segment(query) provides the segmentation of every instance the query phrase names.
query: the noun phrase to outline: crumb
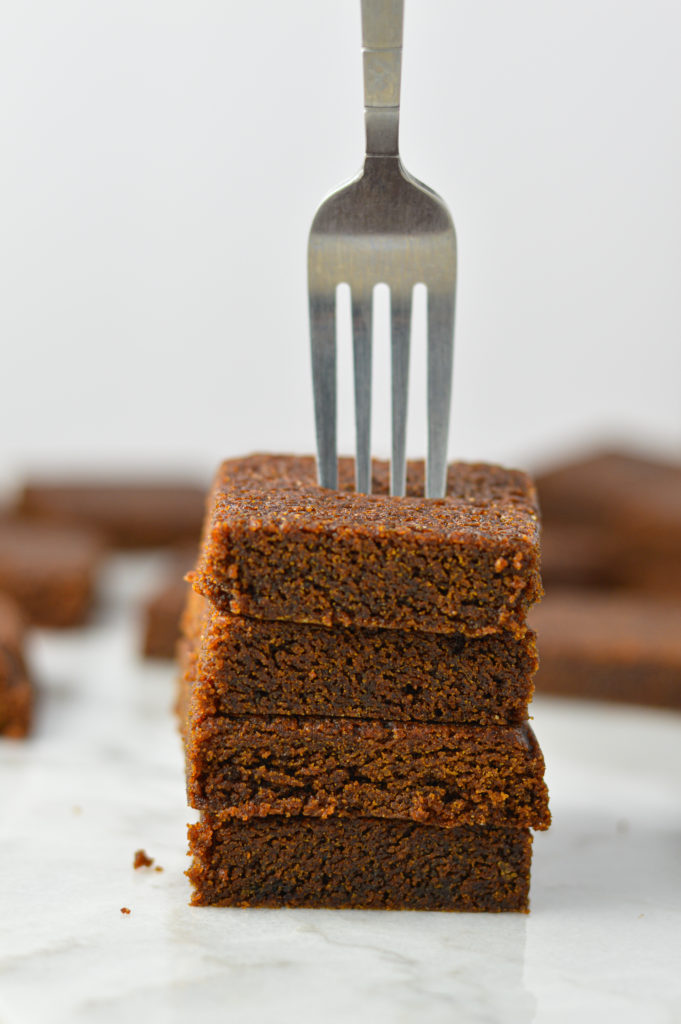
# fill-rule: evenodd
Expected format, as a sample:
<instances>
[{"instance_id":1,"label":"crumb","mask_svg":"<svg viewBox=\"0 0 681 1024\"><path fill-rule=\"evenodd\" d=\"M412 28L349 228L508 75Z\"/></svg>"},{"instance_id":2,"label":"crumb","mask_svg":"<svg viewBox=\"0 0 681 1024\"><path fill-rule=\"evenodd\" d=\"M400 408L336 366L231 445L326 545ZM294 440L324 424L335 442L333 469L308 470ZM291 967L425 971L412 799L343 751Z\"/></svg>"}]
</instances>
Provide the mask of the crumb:
<instances>
[{"instance_id":1,"label":"crumb","mask_svg":"<svg viewBox=\"0 0 681 1024\"><path fill-rule=\"evenodd\" d=\"M155 872L163 872L163 867L159 865L156 865L154 869Z\"/></svg>"},{"instance_id":2,"label":"crumb","mask_svg":"<svg viewBox=\"0 0 681 1024\"><path fill-rule=\"evenodd\" d=\"M141 867L150 867L153 863L154 859L149 857L144 849L139 849L134 853L133 866L135 870Z\"/></svg>"},{"instance_id":3,"label":"crumb","mask_svg":"<svg viewBox=\"0 0 681 1024\"><path fill-rule=\"evenodd\" d=\"M131 912L129 908L125 907L120 907L120 912L125 915L129 915Z\"/></svg>"},{"instance_id":4,"label":"crumb","mask_svg":"<svg viewBox=\"0 0 681 1024\"><path fill-rule=\"evenodd\" d=\"M75 815L79 815L82 813L82 809L79 805L74 805L72 809L73 814Z\"/></svg>"}]
</instances>

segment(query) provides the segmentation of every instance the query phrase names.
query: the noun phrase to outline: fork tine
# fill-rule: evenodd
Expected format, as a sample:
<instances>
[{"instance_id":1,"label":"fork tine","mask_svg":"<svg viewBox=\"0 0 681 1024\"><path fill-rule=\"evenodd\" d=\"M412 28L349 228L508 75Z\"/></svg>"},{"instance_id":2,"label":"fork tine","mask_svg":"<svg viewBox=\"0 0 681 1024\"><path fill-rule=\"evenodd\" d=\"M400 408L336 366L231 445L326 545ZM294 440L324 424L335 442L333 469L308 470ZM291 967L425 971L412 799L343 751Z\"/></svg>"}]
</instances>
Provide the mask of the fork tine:
<instances>
[{"instance_id":1,"label":"fork tine","mask_svg":"<svg viewBox=\"0 0 681 1024\"><path fill-rule=\"evenodd\" d=\"M428 453L426 473L426 498L442 498L446 492L447 452L452 384L454 315L455 307L455 295L453 287L450 291L440 291L436 289L428 289L428 310L427 314L428 354L427 386L428 398Z\"/></svg>"},{"instance_id":2,"label":"fork tine","mask_svg":"<svg viewBox=\"0 0 681 1024\"><path fill-rule=\"evenodd\" d=\"M391 352L392 374L392 452L390 474L391 495L404 496L406 487L406 436L409 371L411 316L412 297L411 290L404 292L393 289L391 293Z\"/></svg>"},{"instance_id":3,"label":"fork tine","mask_svg":"<svg viewBox=\"0 0 681 1024\"><path fill-rule=\"evenodd\" d=\"M356 440L356 488L359 493L371 494L371 398L372 376L372 291L352 292L352 309Z\"/></svg>"},{"instance_id":4,"label":"fork tine","mask_svg":"<svg viewBox=\"0 0 681 1024\"><path fill-rule=\"evenodd\" d=\"M321 486L336 489L338 481L336 428L336 331L335 321L336 299L334 290L327 295L310 290L309 304L310 331L317 448L318 478Z\"/></svg>"}]
</instances>

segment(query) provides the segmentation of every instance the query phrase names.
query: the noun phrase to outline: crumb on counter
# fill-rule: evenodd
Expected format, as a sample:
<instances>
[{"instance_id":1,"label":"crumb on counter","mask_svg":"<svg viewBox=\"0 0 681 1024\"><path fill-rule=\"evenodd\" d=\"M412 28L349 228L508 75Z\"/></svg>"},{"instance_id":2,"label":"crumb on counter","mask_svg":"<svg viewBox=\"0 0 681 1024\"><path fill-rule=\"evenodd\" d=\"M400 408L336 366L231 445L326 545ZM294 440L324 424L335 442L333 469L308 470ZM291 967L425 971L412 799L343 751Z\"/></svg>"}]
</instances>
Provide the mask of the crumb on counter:
<instances>
[{"instance_id":1,"label":"crumb on counter","mask_svg":"<svg viewBox=\"0 0 681 1024\"><path fill-rule=\"evenodd\" d=\"M130 915L131 911L129 908L125 907L121 907L120 910L121 914L128 915Z\"/></svg>"},{"instance_id":2,"label":"crumb on counter","mask_svg":"<svg viewBox=\"0 0 681 1024\"><path fill-rule=\"evenodd\" d=\"M154 859L149 857L144 849L139 849L134 853L133 865L134 869L138 869L141 867L149 867L154 863Z\"/></svg>"}]
</instances>

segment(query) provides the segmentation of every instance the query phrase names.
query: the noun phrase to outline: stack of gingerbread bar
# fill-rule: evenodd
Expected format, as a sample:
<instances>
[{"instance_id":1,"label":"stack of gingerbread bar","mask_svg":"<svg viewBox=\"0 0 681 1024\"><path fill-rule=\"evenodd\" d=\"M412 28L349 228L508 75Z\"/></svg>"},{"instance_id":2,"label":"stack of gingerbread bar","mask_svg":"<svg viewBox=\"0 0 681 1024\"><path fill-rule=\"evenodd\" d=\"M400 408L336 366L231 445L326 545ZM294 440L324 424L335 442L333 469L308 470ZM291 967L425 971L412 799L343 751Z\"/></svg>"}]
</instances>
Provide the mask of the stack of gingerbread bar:
<instances>
[{"instance_id":1,"label":"stack of gingerbread bar","mask_svg":"<svg viewBox=\"0 0 681 1024\"><path fill-rule=\"evenodd\" d=\"M194 904L490 910L527 910L532 830L549 827L543 756L526 718L536 664L534 636L526 627L526 612L540 594L537 509L534 488L525 474L486 465L451 465L446 499L424 501L422 464L409 464L407 498L388 498L388 465L375 463L372 496L355 494L352 460L340 460L338 491L317 487L313 458L257 455L222 464L208 506L203 543L184 620L183 677L179 704L185 743L189 802L202 813L189 832Z\"/></svg>"}]
</instances>

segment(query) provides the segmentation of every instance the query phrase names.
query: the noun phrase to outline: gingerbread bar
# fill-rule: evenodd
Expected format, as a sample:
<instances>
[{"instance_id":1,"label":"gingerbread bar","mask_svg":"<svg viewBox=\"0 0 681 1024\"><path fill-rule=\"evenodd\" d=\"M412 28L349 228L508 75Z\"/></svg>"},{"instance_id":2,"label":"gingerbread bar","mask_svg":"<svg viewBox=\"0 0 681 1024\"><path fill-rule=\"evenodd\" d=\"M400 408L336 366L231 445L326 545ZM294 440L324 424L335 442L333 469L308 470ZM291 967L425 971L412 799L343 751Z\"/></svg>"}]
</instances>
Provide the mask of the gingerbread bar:
<instances>
[{"instance_id":1,"label":"gingerbread bar","mask_svg":"<svg viewBox=\"0 0 681 1024\"><path fill-rule=\"evenodd\" d=\"M571 587L606 587L616 584L621 574L621 547L615 538L602 527L551 521L543 522L541 536L541 569L543 586L548 593L554 588Z\"/></svg>"},{"instance_id":2,"label":"gingerbread bar","mask_svg":"<svg viewBox=\"0 0 681 1024\"><path fill-rule=\"evenodd\" d=\"M143 610L144 627L142 645L143 657L173 659L176 655L177 644L180 638L182 614L191 590L185 580L185 576L194 563L196 554L195 546L175 554L172 559L170 569L164 582L148 599Z\"/></svg>"},{"instance_id":3,"label":"gingerbread bar","mask_svg":"<svg viewBox=\"0 0 681 1024\"><path fill-rule=\"evenodd\" d=\"M282 714L490 724L525 721L537 664L535 638L530 630L520 639L507 632L471 640L462 634L420 633L413 631L338 628L245 618L219 613L205 598L191 592L184 618L188 640L182 647L183 670L198 681L194 694L207 714L234 715L253 713L277 715Z\"/></svg>"},{"instance_id":4,"label":"gingerbread bar","mask_svg":"<svg viewBox=\"0 0 681 1024\"><path fill-rule=\"evenodd\" d=\"M191 866L187 873L194 887L192 904L249 907L305 907L466 911L527 911L532 839L527 829L464 828L442 829L405 822L376 819L349 819L271 818L235 823L226 815L203 813L201 822L189 827Z\"/></svg>"},{"instance_id":5,"label":"gingerbread bar","mask_svg":"<svg viewBox=\"0 0 681 1024\"><path fill-rule=\"evenodd\" d=\"M599 559L606 553L608 568L607 577L599 582L649 590L667 594L681 593L681 462L667 462L616 452L604 452L561 466L538 477L537 484L543 516L548 528L558 523L576 525L602 531Z\"/></svg>"},{"instance_id":6,"label":"gingerbread bar","mask_svg":"<svg viewBox=\"0 0 681 1024\"><path fill-rule=\"evenodd\" d=\"M33 688L28 675L23 652L24 630L24 621L19 609L13 600L5 594L0 593L0 736L15 738L24 738L30 729L33 699Z\"/></svg>"},{"instance_id":7,"label":"gingerbread bar","mask_svg":"<svg viewBox=\"0 0 681 1024\"><path fill-rule=\"evenodd\" d=\"M152 595L144 608L144 633L142 654L148 658L171 659L175 657L176 649L180 634L180 621L187 594L187 584L180 578L167 583Z\"/></svg>"},{"instance_id":8,"label":"gingerbread bar","mask_svg":"<svg viewBox=\"0 0 681 1024\"><path fill-rule=\"evenodd\" d=\"M623 529L629 534L664 533L667 539L673 540L677 549L681 546L681 464L656 460L618 452L599 452L538 475L536 481L543 516L548 520L596 524Z\"/></svg>"},{"instance_id":9,"label":"gingerbread bar","mask_svg":"<svg viewBox=\"0 0 681 1024\"><path fill-rule=\"evenodd\" d=\"M476 726L386 722L343 718L299 718L292 716L201 717L195 701L190 698L185 737L188 800L195 808L227 812L240 820L271 815L377 817L409 820L446 827L469 825L546 829L550 820L542 754L530 726Z\"/></svg>"},{"instance_id":10,"label":"gingerbread bar","mask_svg":"<svg viewBox=\"0 0 681 1024\"><path fill-rule=\"evenodd\" d=\"M552 593L532 613L532 623L538 634L541 653L540 667L537 677L537 692L601 700L609 700L681 709L681 599L665 600L647 595L623 592L566 591Z\"/></svg>"},{"instance_id":11,"label":"gingerbread bar","mask_svg":"<svg viewBox=\"0 0 681 1024\"><path fill-rule=\"evenodd\" d=\"M16 600L31 623L47 627L69 627L82 624L88 616L94 597L95 580L101 554L101 546L98 538L88 531L49 524L0 518L0 590L4 590Z\"/></svg>"},{"instance_id":12,"label":"gingerbread bar","mask_svg":"<svg viewBox=\"0 0 681 1024\"><path fill-rule=\"evenodd\" d=\"M406 629L483 636L503 630L522 636L528 608L540 595L537 504L533 485L524 473L483 464L453 464L448 471L448 496L440 501L423 499L423 464L408 464L408 497L388 497L388 463L375 462L372 496L354 493L354 460L339 460L340 491L325 490L317 486L314 461L311 457L256 455L223 463L214 484L194 586L225 613L330 626Z\"/></svg>"},{"instance_id":13,"label":"gingerbread bar","mask_svg":"<svg viewBox=\"0 0 681 1024\"><path fill-rule=\"evenodd\" d=\"M200 535L205 501L205 489L190 483L138 483L124 480L116 481L59 481L35 480L26 484L19 502L19 511L24 516L85 527L98 531L111 546L123 548L155 547L197 541Z\"/></svg>"},{"instance_id":14,"label":"gingerbread bar","mask_svg":"<svg viewBox=\"0 0 681 1024\"><path fill-rule=\"evenodd\" d=\"M643 591L661 598L681 598L681 550L656 550L631 548L619 557L617 569L617 583L625 588Z\"/></svg>"}]
</instances>

